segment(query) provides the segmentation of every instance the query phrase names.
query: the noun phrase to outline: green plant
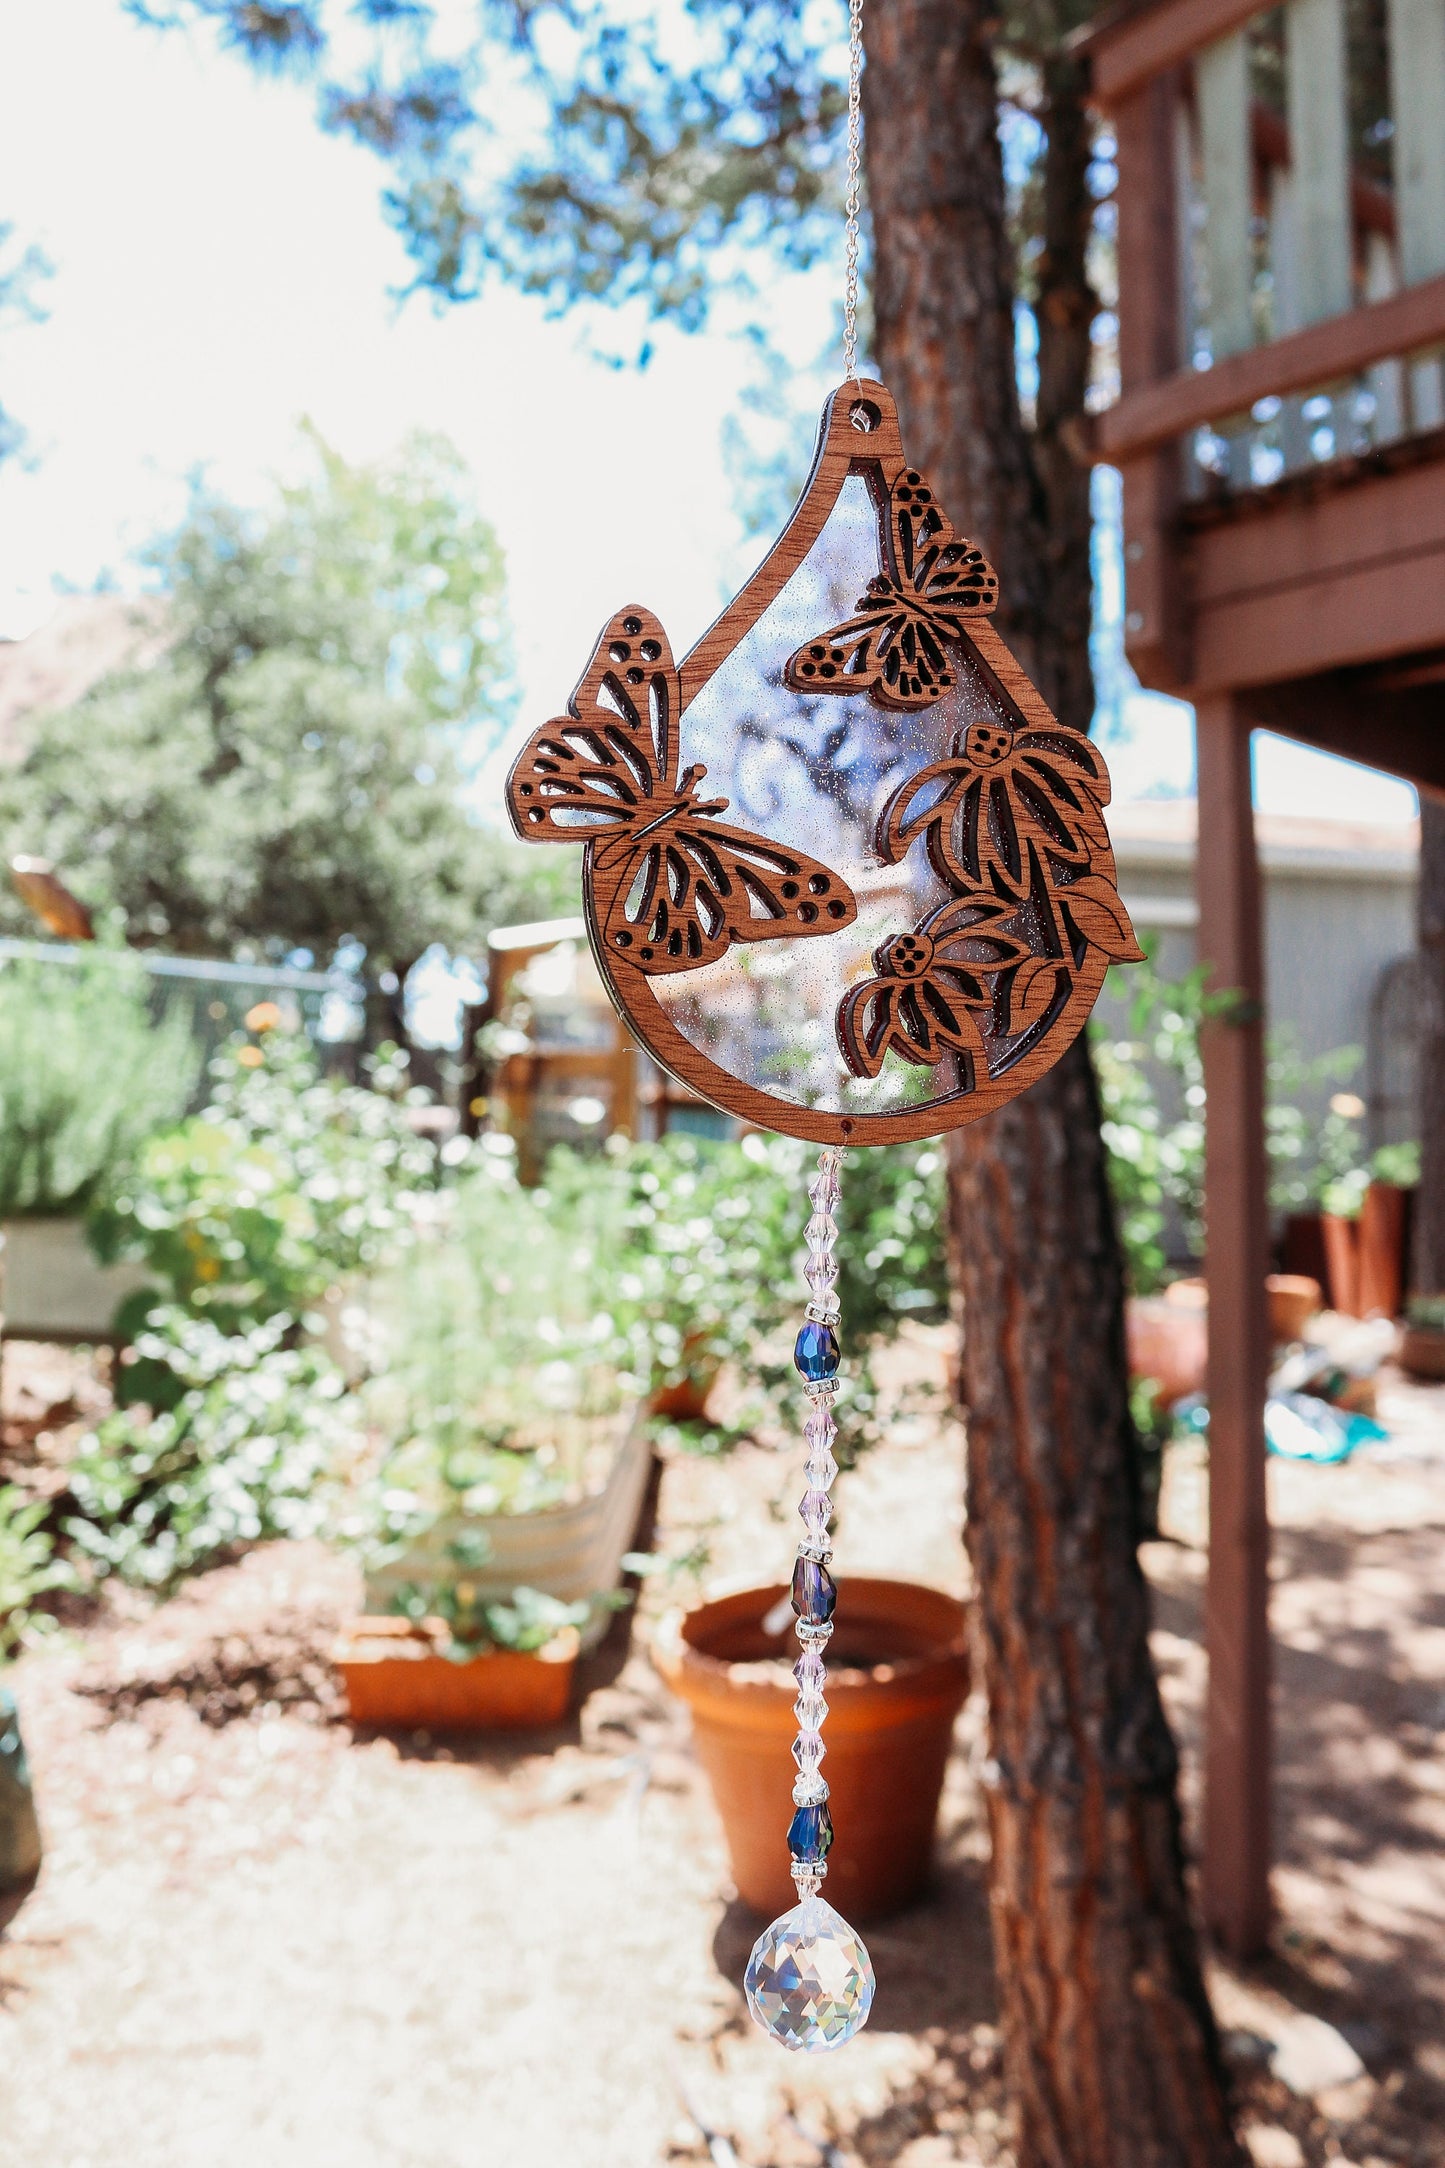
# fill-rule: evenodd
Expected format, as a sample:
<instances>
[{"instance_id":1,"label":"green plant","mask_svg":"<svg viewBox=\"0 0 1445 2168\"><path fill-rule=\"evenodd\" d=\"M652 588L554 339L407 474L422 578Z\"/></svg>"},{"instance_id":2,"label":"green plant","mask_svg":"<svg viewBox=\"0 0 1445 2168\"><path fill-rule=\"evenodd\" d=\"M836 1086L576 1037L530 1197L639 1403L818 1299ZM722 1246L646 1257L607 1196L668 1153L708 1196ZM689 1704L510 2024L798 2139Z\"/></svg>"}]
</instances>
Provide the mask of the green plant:
<instances>
[{"instance_id":1,"label":"green plant","mask_svg":"<svg viewBox=\"0 0 1445 2168\"><path fill-rule=\"evenodd\" d=\"M105 947L64 948L34 944L23 953L0 956L0 1218L80 1212L116 1181L150 1132L174 1120L190 1096L198 1064L183 1017L153 1021L148 1004L146 974L138 959Z\"/></svg>"},{"instance_id":2,"label":"green plant","mask_svg":"<svg viewBox=\"0 0 1445 2168\"><path fill-rule=\"evenodd\" d=\"M120 1407L84 1439L68 1473L75 1510L65 1521L65 1532L94 1571L167 1592L185 1578L265 1538L317 1534L328 1519L327 1478L356 1445L340 1373L314 1346L287 1346L292 1320L283 1313L235 1334L175 1307L154 1312L135 1345L139 1360L170 1379L159 1407Z\"/></svg>"},{"instance_id":3,"label":"green plant","mask_svg":"<svg viewBox=\"0 0 1445 2168\"><path fill-rule=\"evenodd\" d=\"M143 1258L170 1301L238 1327L283 1313L301 1316L343 1275L376 1270L410 1240L420 1193L434 1186L438 1158L433 1146L414 1133L407 1110L427 1095L405 1089L395 1049L382 1049L375 1061L376 1082L394 1089L366 1089L321 1076L308 1042L273 1030L260 1041L238 1038L213 1062L211 1099L201 1114L148 1139L127 1181L92 1214L91 1237L102 1256ZM137 1327L156 1298L133 1297L120 1322Z\"/></svg>"},{"instance_id":4,"label":"green plant","mask_svg":"<svg viewBox=\"0 0 1445 2168\"><path fill-rule=\"evenodd\" d=\"M48 1511L45 1501L33 1499L15 1485L0 1486L0 1663L16 1653L46 1615L36 1609L37 1599L53 1590L74 1585L74 1576L66 1563L56 1557L53 1538L43 1526Z\"/></svg>"},{"instance_id":5,"label":"green plant","mask_svg":"<svg viewBox=\"0 0 1445 2168\"><path fill-rule=\"evenodd\" d=\"M532 1654L548 1645L564 1628L586 1625L593 1606L583 1601L569 1603L525 1585L514 1589L509 1600L485 1596L467 1578L449 1578L426 1583L408 1582L395 1590L389 1609L415 1621L439 1618L449 1631L444 1653L453 1661L463 1662L494 1649ZM450 1552L461 1576L470 1562L463 1546L453 1545Z\"/></svg>"},{"instance_id":6,"label":"green plant","mask_svg":"<svg viewBox=\"0 0 1445 2168\"><path fill-rule=\"evenodd\" d=\"M750 1396L731 1425L694 1428L687 1442L717 1449L764 1421L792 1425L802 1405L790 1347L799 1311L807 1177L817 1155L797 1140L753 1134L734 1144L674 1134L656 1144L612 1147L601 1161L559 1150L548 1162L545 1190L562 1219L598 1209L618 1232L598 1293L629 1352L629 1365L654 1393L691 1376L705 1379L730 1364ZM857 1154L846 1170L840 1213L840 1331L850 1353L842 1453L854 1455L876 1439L877 1395L869 1354L910 1319L935 1320L947 1312L942 1153L936 1146L899 1146Z\"/></svg>"},{"instance_id":7,"label":"green plant","mask_svg":"<svg viewBox=\"0 0 1445 2168\"><path fill-rule=\"evenodd\" d=\"M1111 991L1128 998L1127 1037L1115 1037L1107 1018L1096 1017L1090 1026L1112 1190L1131 1288L1136 1294L1154 1292L1169 1276L1164 1237L1169 1216L1175 1216L1192 1256L1202 1251L1205 1087L1198 1033L1210 1016L1227 1016L1231 997L1209 995L1202 966L1173 982L1165 979L1148 955L1144 963L1110 976ZM1266 1130L1272 1210L1289 1213L1316 1207L1354 1217L1371 1178L1405 1181L1418 1178L1418 1147L1387 1147L1370 1162L1364 1140L1365 1103L1343 1086L1361 1061L1358 1048L1335 1049L1308 1060L1300 1055L1288 1031L1271 1035L1266 1067ZM1323 1116L1309 1115L1300 1104L1334 1086Z\"/></svg>"},{"instance_id":8,"label":"green plant","mask_svg":"<svg viewBox=\"0 0 1445 2168\"><path fill-rule=\"evenodd\" d=\"M1105 1020L1097 1017L1090 1026L1110 1180L1130 1285L1135 1293L1150 1293L1168 1278L1164 1233L1169 1211L1176 1213L1192 1250L1201 1246L1205 1095L1197 1032L1208 1002L1202 967L1173 982L1164 980L1147 954L1145 962L1111 978L1112 990L1128 996L1127 1038L1112 1038ZM1155 1077L1169 1078L1170 1098L1162 1100Z\"/></svg>"},{"instance_id":9,"label":"green plant","mask_svg":"<svg viewBox=\"0 0 1445 2168\"><path fill-rule=\"evenodd\" d=\"M1408 1324L1425 1331L1445 1331L1445 1295L1416 1296L1408 1302L1406 1315Z\"/></svg>"}]
</instances>

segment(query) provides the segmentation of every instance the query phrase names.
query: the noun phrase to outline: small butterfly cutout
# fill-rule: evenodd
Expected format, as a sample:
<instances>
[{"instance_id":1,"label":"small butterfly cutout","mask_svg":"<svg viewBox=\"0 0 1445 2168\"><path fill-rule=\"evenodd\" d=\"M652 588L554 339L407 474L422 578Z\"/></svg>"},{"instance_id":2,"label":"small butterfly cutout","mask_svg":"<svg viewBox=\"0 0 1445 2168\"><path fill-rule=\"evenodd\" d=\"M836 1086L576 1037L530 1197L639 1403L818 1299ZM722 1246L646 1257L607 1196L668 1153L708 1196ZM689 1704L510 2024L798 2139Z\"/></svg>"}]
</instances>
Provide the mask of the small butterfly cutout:
<instances>
[{"instance_id":1,"label":"small butterfly cutout","mask_svg":"<svg viewBox=\"0 0 1445 2168\"><path fill-rule=\"evenodd\" d=\"M583 878L590 912L607 956L653 977L695 969L715 961L734 943L832 934L857 920L857 903L847 883L818 860L717 819L730 801L698 795L706 767L679 765L678 726L682 705L678 672L666 635L654 614L636 605L617 613L604 630L587 670L569 702L569 712L534 733L508 775L507 800L513 827L523 839L587 844Z\"/></svg>"},{"instance_id":2,"label":"small butterfly cutout","mask_svg":"<svg viewBox=\"0 0 1445 2168\"><path fill-rule=\"evenodd\" d=\"M993 611L998 599L998 581L982 550L957 534L921 475L911 468L900 475L890 491L888 521L891 567L872 578L856 606L856 614L790 654L783 672L789 688L803 693L867 694L878 707L911 712L929 706L955 684L946 644L967 638L967 623Z\"/></svg>"}]
</instances>

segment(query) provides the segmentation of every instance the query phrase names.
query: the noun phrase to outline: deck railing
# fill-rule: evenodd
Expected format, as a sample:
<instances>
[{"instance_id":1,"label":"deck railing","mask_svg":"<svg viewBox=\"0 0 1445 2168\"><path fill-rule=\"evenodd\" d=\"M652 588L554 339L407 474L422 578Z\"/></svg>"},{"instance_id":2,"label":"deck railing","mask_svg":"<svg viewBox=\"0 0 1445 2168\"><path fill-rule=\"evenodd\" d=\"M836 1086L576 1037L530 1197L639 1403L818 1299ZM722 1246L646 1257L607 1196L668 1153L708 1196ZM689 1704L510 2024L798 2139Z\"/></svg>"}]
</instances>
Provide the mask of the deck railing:
<instances>
[{"instance_id":1,"label":"deck railing","mask_svg":"<svg viewBox=\"0 0 1445 2168\"><path fill-rule=\"evenodd\" d=\"M1117 128L1120 398L1095 420L1096 455L1125 469L1130 650L1167 652L1170 602L1157 536L1189 499L1249 490L1445 429L1445 0L1294 0L1267 12L1244 0L1161 0L1103 22L1087 36L1096 97Z\"/></svg>"}]
</instances>

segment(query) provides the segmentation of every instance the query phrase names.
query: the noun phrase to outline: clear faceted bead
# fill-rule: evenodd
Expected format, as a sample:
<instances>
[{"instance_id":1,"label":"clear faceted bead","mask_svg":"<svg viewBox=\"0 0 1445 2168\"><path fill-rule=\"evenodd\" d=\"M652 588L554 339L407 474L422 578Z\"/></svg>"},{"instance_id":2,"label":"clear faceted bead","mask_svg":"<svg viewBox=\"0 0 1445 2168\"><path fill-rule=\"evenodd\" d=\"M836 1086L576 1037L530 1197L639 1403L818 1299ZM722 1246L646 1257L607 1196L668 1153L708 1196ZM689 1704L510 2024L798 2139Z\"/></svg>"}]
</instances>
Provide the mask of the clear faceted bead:
<instances>
[{"instance_id":1,"label":"clear faceted bead","mask_svg":"<svg viewBox=\"0 0 1445 2168\"><path fill-rule=\"evenodd\" d=\"M832 1219L824 1214L815 1212L805 1228L805 1240L810 1256L821 1257L829 1255L837 1245L838 1229Z\"/></svg>"},{"instance_id":2,"label":"clear faceted bead","mask_svg":"<svg viewBox=\"0 0 1445 2168\"><path fill-rule=\"evenodd\" d=\"M812 1407L804 1423L804 1438L810 1455L830 1450L837 1433L836 1424L828 1404Z\"/></svg>"},{"instance_id":3,"label":"clear faceted bead","mask_svg":"<svg viewBox=\"0 0 1445 2168\"><path fill-rule=\"evenodd\" d=\"M824 1493L830 1489L838 1474L838 1465L830 1452L825 1451L821 1453L811 1454L805 1464L805 1476L810 1487Z\"/></svg>"},{"instance_id":4,"label":"clear faceted bead","mask_svg":"<svg viewBox=\"0 0 1445 2168\"><path fill-rule=\"evenodd\" d=\"M866 2022L874 1995L874 1975L867 1951L860 1938L825 1900L814 1894L772 1923L755 1944L744 1982L751 2012L762 2028L789 2050L821 2053L844 2043Z\"/></svg>"},{"instance_id":5,"label":"clear faceted bead","mask_svg":"<svg viewBox=\"0 0 1445 2168\"><path fill-rule=\"evenodd\" d=\"M807 1193L810 1201L819 1214L831 1213L836 1207L840 1194L839 1172L835 1164L819 1168L807 1184Z\"/></svg>"},{"instance_id":6,"label":"clear faceted bead","mask_svg":"<svg viewBox=\"0 0 1445 2168\"><path fill-rule=\"evenodd\" d=\"M821 1694L826 1678L826 1667L822 1656L810 1649L800 1656L793 1665L793 1674L800 1689L806 1693Z\"/></svg>"},{"instance_id":7,"label":"clear faceted bead","mask_svg":"<svg viewBox=\"0 0 1445 2168\"><path fill-rule=\"evenodd\" d=\"M828 1705L821 1695L801 1690L793 1705L794 1713L801 1729L819 1730L828 1715Z\"/></svg>"},{"instance_id":8,"label":"clear faceted bead","mask_svg":"<svg viewBox=\"0 0 1445 2168\"><path fill-rule=\"evenodd\" d=\"M800 1503L798 1510L808 1536L819 1543L825 1537L831 1515L831 1503L825 1489L810 1488L805 1493Z\"/></svg>"},{"instance_id":9,"label":"clear faceted bead","mask_svg":"<svg viewBox=\"0 0 1445 2168\"><path fill-rule=\"evenodd\" d=\"M832 1289L838 1276L837 1261L828 1256L810 1257L804 1267L803 1277L812 1295L820 1301L826 1298Z\"/></svg>"},{"instance_id":10,"label":"clear faceted bead","mask_svg":"<svg viewBox=\"0 0 1445 2168\"><path fill-rule=\"evenodd\" d=\"M816 1731L802 1730L795 1738L792 1749L793 1757L799 1769L806 1772L816 1770L824 1757L826 1750L823 1740Z\"/></svg>"},{"instance_id":11,"label":"clear faceted bead","mask_svg":"<svg viewBox=\"0 0 1445 2168\"><path fill-rule=\"evenodd\" d=\"M816 1771L801 1773L793 1785L792 1798L795 1805L800 1806L822 1804L829 1796L829 1787L825 1779Z\"/></svg>"}]
</instances>

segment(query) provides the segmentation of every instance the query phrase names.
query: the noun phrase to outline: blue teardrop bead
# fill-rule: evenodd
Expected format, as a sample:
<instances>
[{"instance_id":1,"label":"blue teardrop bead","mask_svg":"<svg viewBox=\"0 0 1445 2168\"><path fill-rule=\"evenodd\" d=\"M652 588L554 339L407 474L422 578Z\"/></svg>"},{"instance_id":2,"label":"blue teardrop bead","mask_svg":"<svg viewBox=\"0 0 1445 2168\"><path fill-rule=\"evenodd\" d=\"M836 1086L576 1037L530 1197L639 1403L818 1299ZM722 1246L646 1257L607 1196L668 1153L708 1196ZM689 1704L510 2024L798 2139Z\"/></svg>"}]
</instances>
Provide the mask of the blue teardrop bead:
<instances>
[{"instance_id":1,"label":"blue teardrop bead","mask_svg":"<svg viewBox=\"0 0 1445 2168\"><path fill-rule=\"evenodd\" d=\"M794 1353L795 1365L804 1378L812 1382L818 1382L836 1376L840 1361L840 1348L832 1327L810 1319L803 1324L797 1336Z\"/></svg>"},{"instance_id":2,"label":"blue teardrop bead","mask_svg":"<svg viewBox=\"0 0 1445 2168\"><path fill-rule=\"evenodd\" d=\"M833 1842L834 1834L829 1807L826 1801L798 1807L789 1826L788 1845L792 1857L805 1863L817 1863L825 1860Z\"/></svg>"},{"instance_id":3,"label":"blue teardrop bead","mask_svg":"<svg viewBox=\"0 0 1445 2168\"><path fill-rule=\"evenodd\" d=\"M799 1619L814 1625L826 1624L833 1616L837 1598L837 1586L827 1567L818 1560L803 1554L796 1559L792 1580L791 1598L793 1610Z\"/></svg>"}]
</instances>

